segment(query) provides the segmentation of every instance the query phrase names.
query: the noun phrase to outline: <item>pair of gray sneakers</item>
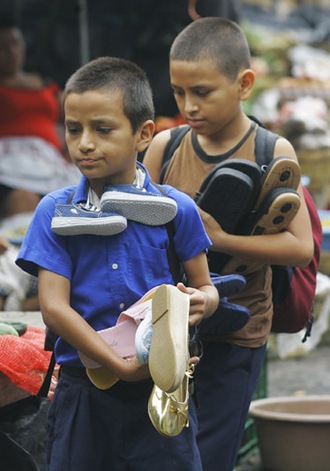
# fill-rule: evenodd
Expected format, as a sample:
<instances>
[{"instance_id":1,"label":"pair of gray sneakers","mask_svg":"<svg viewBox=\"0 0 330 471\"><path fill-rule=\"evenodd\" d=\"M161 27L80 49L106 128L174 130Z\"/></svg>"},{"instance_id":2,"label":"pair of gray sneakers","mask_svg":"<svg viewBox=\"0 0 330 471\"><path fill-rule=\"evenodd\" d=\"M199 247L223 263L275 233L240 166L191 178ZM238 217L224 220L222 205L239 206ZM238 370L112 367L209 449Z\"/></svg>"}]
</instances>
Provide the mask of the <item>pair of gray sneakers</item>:
<instances>
[{"instance_id":1,"label":"pair of gray sneakers","mask_svg":"<svg viewBox=\"0 0 330 471\"><path fill-rule=\"evenodd\" d=\"M130 220L144 224L153 226L165 224L173 219L177 212L177 205L175 201L168 197L146 191L144 188L139 188L134 185L117 185L115 186L108 186L102 196L100 201L101 209L99 210L92 206L88 207L81 204L63 203L56 204L54 216L51 225L52 231L59 235L67 236L87 234L104 236L117 234L122 232L126 229L128 220Z\"/></svg>"}]
</instances>

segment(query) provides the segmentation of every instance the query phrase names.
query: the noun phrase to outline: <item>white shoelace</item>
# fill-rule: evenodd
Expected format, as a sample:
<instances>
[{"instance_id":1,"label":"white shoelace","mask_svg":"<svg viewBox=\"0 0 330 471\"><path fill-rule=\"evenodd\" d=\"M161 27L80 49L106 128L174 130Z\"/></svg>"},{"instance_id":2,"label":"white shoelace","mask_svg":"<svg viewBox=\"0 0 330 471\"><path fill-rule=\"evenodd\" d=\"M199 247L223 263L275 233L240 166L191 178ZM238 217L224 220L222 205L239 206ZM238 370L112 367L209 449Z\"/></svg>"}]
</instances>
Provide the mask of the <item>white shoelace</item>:
<instances>
[{"instance_id":1,"label":"white shoelace","mask_svg":"<svg viewBox=\"0 0 330 471\"><path fill-rule=\"evenodd\" d=\"M86 202L83 206L84 209L91 211L101 211L100 200L97 195L91 187L89 187L87 200ZM143 169L139 167L136 167L136 175L135 179L133 183L137 188L143 188L143 186L145 179L145 173Z\"/></svg>"}]
</instances>

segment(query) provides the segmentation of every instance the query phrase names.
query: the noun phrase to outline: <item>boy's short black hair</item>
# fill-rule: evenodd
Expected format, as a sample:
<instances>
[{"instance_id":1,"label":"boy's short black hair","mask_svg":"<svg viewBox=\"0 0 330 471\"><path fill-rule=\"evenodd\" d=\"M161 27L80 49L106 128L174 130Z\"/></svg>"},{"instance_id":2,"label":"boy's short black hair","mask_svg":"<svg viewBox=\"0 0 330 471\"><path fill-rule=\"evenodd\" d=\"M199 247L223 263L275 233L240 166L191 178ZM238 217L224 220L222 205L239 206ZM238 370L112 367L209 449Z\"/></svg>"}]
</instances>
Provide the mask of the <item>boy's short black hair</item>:
<instances>
[{"instance_id":1,"label":"boy's short black hair","mask_svg":"<svg viewBox=\"0 0 330 471\"><path fill-rule=\"evenodd\" d=\"M154 119L154 107L151 87L145 72L136 64L128 60L114 57L100 57L89 62L78 69L68 80L65 86L64 93L64 101L69 93L82 93L92 90L116 90L122 92L123 96L123 111L131 123L133 134L137 131L140 125L147 120Z\"/></svg>"},{"instance_id":2,"label":"boy's short black hair","mask_svg":"<svg viewBox=\"0 0 330 471\"><path fill-rule=\"evenodd\" d=\"M190 62L204 60L213 60L219 71L223 74L230 80L235 80L238 74L241 69L251 67L251 59L249 46L245 35L240 27L234 22L228 19L220 17L205 17L197 20L191 23L177 36L172 45L170 51L170 60L186 61Z\"/></svg>"}]
</instances>

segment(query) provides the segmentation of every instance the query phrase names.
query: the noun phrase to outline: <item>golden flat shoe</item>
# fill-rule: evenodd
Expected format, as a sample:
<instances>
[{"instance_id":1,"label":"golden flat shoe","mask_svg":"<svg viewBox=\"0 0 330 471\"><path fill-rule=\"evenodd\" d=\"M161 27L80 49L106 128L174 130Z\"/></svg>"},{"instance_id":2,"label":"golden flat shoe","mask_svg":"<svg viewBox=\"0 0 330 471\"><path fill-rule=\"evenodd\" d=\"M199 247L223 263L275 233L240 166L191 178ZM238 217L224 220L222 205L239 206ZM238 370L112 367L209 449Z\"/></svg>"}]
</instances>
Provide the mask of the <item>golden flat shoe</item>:
<instances>
[{"instance_id":1,"label":"golden flat shoe","mask_svg":"<svg viewBox=\"0 0 330 471\"><path fill-rule=\"evenodd\" d=\"M193 371L193 367L189 367L189 370L185 374L182 382L178 389L171 393L167 393L161 390L158 386L154 385L153 389L148 402L148 412L150 420L157 431L161 434L168 437L173 437L179 435L184 428L189 426L188 410L189 388L189 380L192 376Z\"/></svg>"}]
</instances>

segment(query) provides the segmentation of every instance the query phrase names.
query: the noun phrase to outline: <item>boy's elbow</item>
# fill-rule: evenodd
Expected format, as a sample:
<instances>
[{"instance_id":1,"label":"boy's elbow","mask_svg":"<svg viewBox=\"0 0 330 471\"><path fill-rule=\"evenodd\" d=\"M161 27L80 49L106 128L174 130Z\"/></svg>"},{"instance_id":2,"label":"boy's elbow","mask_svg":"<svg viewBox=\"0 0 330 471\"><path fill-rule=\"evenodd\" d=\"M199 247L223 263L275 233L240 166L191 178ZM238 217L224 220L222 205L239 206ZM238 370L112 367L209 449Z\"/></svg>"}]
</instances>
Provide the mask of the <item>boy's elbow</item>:
<instances>
[{"instance_id":1,"label":"boy's elbow","mask_svg":"<svg viewBox=\"0 0 330 471\"><path fill-rule=\"evenodd\" d=\"M56 331L56 325L57 325L56 321L57 317L56 315L57 309L56 311L56 306L48 303L41 303L40 308L44 324L52 331Z\"/></svg>"},{"instance_id":2,"label":"boy's elbow","mask_svg":"<svg viewBox=\"0 0 330 471\"><path fill-rule=\"evenodd\" d=\"M310 245L309 245L304 248L305 247L301 247L304 249L301 252L298 263L297 262L296 266L302 268L308 266L311 261L312 261L314 253L314 242L311 247Z\"/></svg>"}]
</instances>

